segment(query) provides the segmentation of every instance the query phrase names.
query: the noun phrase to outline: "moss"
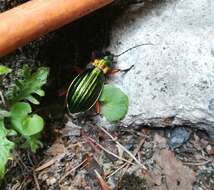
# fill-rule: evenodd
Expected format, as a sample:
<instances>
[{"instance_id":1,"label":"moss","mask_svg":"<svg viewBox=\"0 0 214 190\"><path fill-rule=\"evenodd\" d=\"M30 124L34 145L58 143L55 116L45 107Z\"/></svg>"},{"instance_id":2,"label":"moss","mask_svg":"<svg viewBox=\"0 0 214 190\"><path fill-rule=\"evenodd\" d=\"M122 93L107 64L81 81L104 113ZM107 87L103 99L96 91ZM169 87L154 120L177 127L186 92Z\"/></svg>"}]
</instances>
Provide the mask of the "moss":
<instances>
[{"instance_id":1,"label":"moss","mask_svg":"<svg viewBox=\"0 0 214 190\"><path fill-rule=\"evenodd\" d=\"M146 180L143 178L141 178L133 174L125 174L122 179L120 184L118 190L146 190L148 189L147 186Z\"/></svg>"}]
</instances>

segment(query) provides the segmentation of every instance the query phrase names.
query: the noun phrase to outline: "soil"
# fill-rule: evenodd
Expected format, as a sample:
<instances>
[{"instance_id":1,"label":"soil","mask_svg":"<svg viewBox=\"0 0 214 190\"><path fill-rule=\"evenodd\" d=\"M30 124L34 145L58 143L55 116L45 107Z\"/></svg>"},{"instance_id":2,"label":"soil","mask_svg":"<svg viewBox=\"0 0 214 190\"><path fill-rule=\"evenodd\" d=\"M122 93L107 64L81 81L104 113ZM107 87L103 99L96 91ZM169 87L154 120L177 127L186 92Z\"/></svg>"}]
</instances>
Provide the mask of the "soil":
<instances>
[{"instance_id":1,"label":"soil","mask_svg":"<svg viewBox=\"0 0 214 190\"><path fill-rule=\"evenodd\" d=\"M43 36L39 39L23 47L18 49L10 55L1 58L0 64L6 65L15 70L19 68L24 64L29 64L33 68L44 65L50 67L50 74L48 82L46 86L46 96L43 100L38 112L43 115L46 121L46 128L43 134L42 140L44 147L34 154L28 150L17 149L13 153L14 159L8 165L9 169L0 189L5 190L59 190L94 190L101 189L100 181L94 171L96 170L109 188L117 190L137 190L156 189L164 190L179 189L210 190L214 189L214 148L205 133L201 131L195 131L188 129L190 132L190 138L180 146L172 150L169 147L167 141L170 128L160 129L154 128L133 129L120 127L111 132L113 139L99 127L91 126L87 121L83 120L80 125L75 125L67 115L64 110L64 97L59 95L59 91L66 89L74 76L74 65L83 69L90 60L92 52L105 50L108 46L111 38L111 24L114 19L120 16L130 3L142 3L139 1L128 0L130 1L118 1L113 4L95 12L50 34ZM0 11L6 10L26 1L27 0L0 0Z\"/></svg>"}]
</instances>

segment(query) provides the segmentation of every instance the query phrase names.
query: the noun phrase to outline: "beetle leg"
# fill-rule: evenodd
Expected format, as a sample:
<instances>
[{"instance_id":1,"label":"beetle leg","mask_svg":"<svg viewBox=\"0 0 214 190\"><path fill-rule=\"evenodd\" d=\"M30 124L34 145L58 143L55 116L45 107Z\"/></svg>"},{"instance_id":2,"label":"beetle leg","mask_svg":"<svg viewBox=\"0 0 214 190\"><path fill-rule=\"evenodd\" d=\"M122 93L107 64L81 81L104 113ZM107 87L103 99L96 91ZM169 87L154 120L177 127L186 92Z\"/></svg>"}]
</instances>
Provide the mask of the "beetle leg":
<instances>
[{"instance_id":1,"label":"beetle leg","mask_svg":"<svg viewBox=\"0 0 214 190\"><path fill-rule=\"evenodd\" d=\"M113 68L115 69L111 69L107 74L108 75L114 75L116 73L122 71L119 69Z\"/></svg>"},{"instance_id":2,"label":"beetle leg","mask_svg":"<svg viewBox=\"0 0 214 190\"><path fill-rule=\"evenodd\" d=\"M126 73L131 70L134 66L135 65L131 65L129 68L121 70L119 71Z\"/></svg>"},{"instance_id":3,"label":"beetle leg","mask_svg":"<svg viewBox=\"0 0 214 190\"><path fill-rule=\"evenodd\" d=\"M110 70L107 74L108 75L112 75L118 72L121 72L126 73L131 70L134 66L135 65L131 65L129 68L125 69L121 70L123 69L117 69L115 68Z\"/></svg>"},{"instance_id":4,"label":"beetle leg","mask_svg":"<svg viewBox=\"0 0 214 190\"><path fill-rule=\"evenodd\" d=\"M81 68L77 66L73 66L72 68L72 72L76 74L78 74L82 72L82 69Z\"/></svg>"},{"instance_id":5,"label":"beetle leg","mask_svg":"<svg viewBox=\"0 0 214 190\"><path fill-rule=\"evenodd\" d=\"M57 93L57 94L59 97L64 96L66 95L67 91L67 89L63 88L62 88L58 90Z\"/></svg>"},{"instance_id":6,"label":"beetle leg","mask_svg":"<svg viewBox=\"0 0 214 190\"><path fill-rule=\"evenodd\" d=\"M95 107L96 113L100 113L100 104L98 100L95 104Z\"/></svg>"}]
</instances>

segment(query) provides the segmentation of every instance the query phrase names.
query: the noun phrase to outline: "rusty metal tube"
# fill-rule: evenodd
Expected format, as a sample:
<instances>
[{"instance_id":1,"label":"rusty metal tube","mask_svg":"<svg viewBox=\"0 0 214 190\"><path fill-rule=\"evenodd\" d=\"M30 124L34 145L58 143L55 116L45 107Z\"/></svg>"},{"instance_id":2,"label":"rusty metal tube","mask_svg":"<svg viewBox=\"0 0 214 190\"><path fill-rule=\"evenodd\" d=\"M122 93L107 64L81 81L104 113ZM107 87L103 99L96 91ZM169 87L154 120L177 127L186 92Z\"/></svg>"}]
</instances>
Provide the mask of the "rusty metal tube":
<instances>
[{"instance_id":1,"label":"rusty metal tube","mask_svg":"<svg viewBox=\"0 0 214 190\"><path fill-rule=\"evenodd\" d=\"M114 1L112 0L32 0L28 2L0 14L0 57L1 57L11 52L17 48L20 47L44 34L45 34L73 21L83 16Z\"/></svg>"}]
</instances>

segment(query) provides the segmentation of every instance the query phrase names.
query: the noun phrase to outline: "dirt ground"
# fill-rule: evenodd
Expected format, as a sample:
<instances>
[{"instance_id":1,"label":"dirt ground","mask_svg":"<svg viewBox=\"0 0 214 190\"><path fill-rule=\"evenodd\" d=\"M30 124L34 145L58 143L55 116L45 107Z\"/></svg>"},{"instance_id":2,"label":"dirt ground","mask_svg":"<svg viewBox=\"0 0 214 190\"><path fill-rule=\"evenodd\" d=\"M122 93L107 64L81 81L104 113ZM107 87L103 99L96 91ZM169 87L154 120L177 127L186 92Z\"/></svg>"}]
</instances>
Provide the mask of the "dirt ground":
<instances>
[{"instance_id":1,"label":"dirt ground","mask_svg":"<svg viewBox=\"0 0 214 190\"><path fill-rule=\"evenodd\" d=\"M58 96L60 90L67 88L74 75L72 68L76 65L84 68L85 64L90 60L91 54L94 50L100 51L108 47L109 42L111 38L111 25L112 21L121 14L132 1L119 1L114 4L81 19L57 31L42 37L36 41L31 43L0 60L0 64L7 65L13 69L17 69L24 64L29 64L33 67L44 65L50 67L50 75L46 89L47 95L43 100L38 112L43 115L46 121L46 128L42 137L43 147L35 155L31 152L17 148L13 153L14 158L8 165L9 169L0 189L5 190L94 190L101 189L102 185L108 185L109 188L117 190L193 190L214 190L214 146L204 131L194 130L189 127L183 126L183 130L187 132L187 138L177 146L173 147L170 140L175 129L177 128L166 128L162 129L145 126L138 128L130 128L120 127L110 132L98 126L92 125L83 118L78 126L68 117L64 110L64 96ZM0 11L6 10L27 0L0 0Z\"/></svg>"}]
</instances>

